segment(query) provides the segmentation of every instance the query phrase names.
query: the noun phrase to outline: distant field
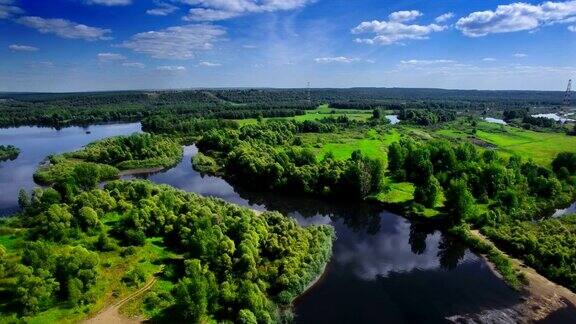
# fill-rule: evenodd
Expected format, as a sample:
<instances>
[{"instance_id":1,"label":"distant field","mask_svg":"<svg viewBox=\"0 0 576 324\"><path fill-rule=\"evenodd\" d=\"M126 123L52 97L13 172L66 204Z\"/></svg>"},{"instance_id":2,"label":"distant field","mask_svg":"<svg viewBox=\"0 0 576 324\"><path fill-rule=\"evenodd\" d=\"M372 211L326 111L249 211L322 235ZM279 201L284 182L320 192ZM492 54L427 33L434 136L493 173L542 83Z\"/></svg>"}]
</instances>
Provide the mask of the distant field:
<instances>
[{"instance_id":1,"label":"distant field","mask_svg":"<svg viewBox=\"0 0 576 324\"><path fill-rule=\"evenodd\" d=\"M298 121L315 120L332 117L336 118L342 116L346 116L353 120L360 120L364 121L369 119L372 115L371 111L362 110L344 109L333 109L328 107L328 105L320 105L317 109L311 110L307 110L305 114L292 117L264 118L267 120L274 119L289 119ZM236 121L241 125L250 124L256 123L258 119L252 118L247 119L241 119Z\"/></svg>"},{"instance_id":2,"label":"distant field","mask_svg":"<svg viewBox=\"0 0 576 324\"><path fill-rule=\"evenodd\" d=\"M482 122L478 124L476 136L480 139L498 147L499 151L509 155L516 154L526 159L532 159L537 163L543 165L549 165L558 153L566 151L576 152L576 137L567 135L560 133L548 133L531 131L513 127L494 124L492 123ZM472 135L471 131L461 130L449 128L444 128L434 133L451 138L465 138Z\"/></svg>"},{"instance_id":3,"label":"distant field","mask_svg":"<svg viewBox=\"0 0 576 324\"><path fill-rule=\"evenodd\" d=\"M323 158L328 152L332 152L335 158L341 160L348 159L355 150L359 150L364 154L372 158L380 158L387 164L387 159L386 148L392 143L400 140L400 135L397 130L391 129L380 133L374 129L370 129L365 133L351 131L335 133L324 133L302 134L303 143L313 148L319 160Z\"/></svg>"}]
</instances>

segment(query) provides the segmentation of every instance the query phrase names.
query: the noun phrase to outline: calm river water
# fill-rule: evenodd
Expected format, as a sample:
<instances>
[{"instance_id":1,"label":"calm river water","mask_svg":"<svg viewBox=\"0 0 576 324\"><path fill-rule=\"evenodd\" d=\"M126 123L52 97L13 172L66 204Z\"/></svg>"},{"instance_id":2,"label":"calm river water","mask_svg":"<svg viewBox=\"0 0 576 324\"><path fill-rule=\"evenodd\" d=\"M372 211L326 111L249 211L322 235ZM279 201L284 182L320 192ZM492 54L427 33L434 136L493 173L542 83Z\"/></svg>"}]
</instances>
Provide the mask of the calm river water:
<instances>
[{"instance_id":1,"label":"calm river water","mask_svg":"<svg viewBox=\"0 0 576 324\"><path fill-rule=\"evenodd\" d=\"M301 225L318 224L330 224L335 227L337 235L332 258L323 277L318 284L297 300L295 307L296 321L300 323L442 323L462 316L469 319L480 316L486 320L496 317L502 319L514 311L508 310L519 302L521 296L509 288L491 272L483 260L438 230L410 222L403 218L370 205L354 204L248 193L234 187L221 178L204 176L193 170L190 159L197 151L194 146L187 146L183 160L177 166L164 172L141 176L157 183L165 183L188 191L221 198L227 201L260 210L277 210L296 219ZM86 144L100 138L140 131L140 124L131 124L91 126L87 128L72 127L59 130L31 127L0 129L0 144L12 144L20 148L23 153L14 161L0 163L0 213L5 215L17 211L17 193L20 188L31 189L34 185L31 174L46 155L78 149Z\"/></svg>"}]
</instances>

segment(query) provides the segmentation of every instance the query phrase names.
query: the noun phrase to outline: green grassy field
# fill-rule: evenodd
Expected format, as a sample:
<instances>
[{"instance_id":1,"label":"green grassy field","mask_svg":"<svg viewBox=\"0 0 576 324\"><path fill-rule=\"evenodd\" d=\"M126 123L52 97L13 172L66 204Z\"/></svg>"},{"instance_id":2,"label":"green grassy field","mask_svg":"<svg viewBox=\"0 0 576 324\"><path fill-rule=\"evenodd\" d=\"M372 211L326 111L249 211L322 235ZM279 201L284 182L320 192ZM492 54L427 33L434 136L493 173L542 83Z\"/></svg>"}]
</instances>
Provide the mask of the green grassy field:
<instances>
[{"instance_id":1,"label":"green grassy field","mask_svg":"<svg viewBox=\"0 0 576 324\"><path fill-rule=\"evenodd\" d=\"M336 118L342 116L346 116L352 120L356 120L363 121L370 119L372 115L371 111L362 110L342 109L332 109L327 106L329 105L320 105L317 109L311 110L306 111L306 114L292 117L264 118L266 120L281 119L287 119L299 121L313 120L317 120L325 118L332 117ZM247 119L236 120L240 125L253 124L257 122L257 118L251 118Z\"/></svg>"},{"instance_id":2,"label":"green grassy field","mask_svg":"<svg viewBox=\"0 0 576 324\"><path fill-rule=\"evenodd\" d=\"M401 136L399 132L395 129L370 129L363 131L344 131L336 133L322 133L302 134L303 144L312 148L320 161L327 153L331 152L336 159L348 159L355 150L359 150L368 157L375 158L381 158L386 164L387 160L386 148L392 143L399 141Z\"/></svg>"},{"instance_id":3,"label":"green grassy field","mask_svg":"<svg viewBox=\"0 0 576 324\"><path fill-rule=\"evenodd\" d=\"M499 151L507 155L511 155L515 154L527 159L532 159L537 163L546 166L548 166L558 153L566 151L572 152L576 151L576 137L561 133L543 132L539 132L485 122L479 122L475 136L479 139L497 147ZM447 125L441 129L435 131L434 133L443 137L455 139L463 139L473 135L471 127L468 130L454 127L450 124Z\"/></svg>"}]
</instances>

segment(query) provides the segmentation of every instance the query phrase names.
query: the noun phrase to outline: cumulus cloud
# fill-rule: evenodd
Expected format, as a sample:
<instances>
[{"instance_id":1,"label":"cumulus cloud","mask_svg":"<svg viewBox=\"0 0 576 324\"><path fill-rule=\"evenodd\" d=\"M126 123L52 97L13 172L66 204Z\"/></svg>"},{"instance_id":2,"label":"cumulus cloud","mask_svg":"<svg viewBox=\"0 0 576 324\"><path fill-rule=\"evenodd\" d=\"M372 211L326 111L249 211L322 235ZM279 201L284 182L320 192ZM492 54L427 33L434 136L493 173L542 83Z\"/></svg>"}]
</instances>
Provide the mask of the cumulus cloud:
<instances>
[{"instance_id":1,"label":"cumulus cloud","mask_svg":"<svg viewBox=\"0 0 576 324\"><path fill-rule=\"evenodd\" d=\"M381 21L375 20L362 22L350 31L354 34L372 33L376 35L372 38L357 38L355 41L359 43L389 45L407 40L418 40L427 39L429 35L435 32L439 32L445 30L448 26L439 25L434 23L426 25L412 24L406 24L421 16L421 13L417 11L401 11L390 14L387 21Z\"/></svg>"},{"instance_id":2,"label":"cumulus cloud","mask_svg":"<svg viewBox=\"0 0 576 324\"><path fill-rule=\"evenodd\" d=\"M252 13L283 11L299 9L317 0L230 0L179 0L182 2L194 6L194 8L190 9L189 13L184 19L190 21L213 21L224 20Z\"/></svg>"},{"instance_id":3,"label":"cumulus cloud","mask_svg":"<svg viewBox=\"0 0 576 324\"><path fill-rule=\"evenodd\" d=\"M435 18L435 22L438 23L443 23L453 18L454 16L455 15L451 12L447 12L447 13L441 15Z\"/></svg>"},{"instance_id":4,"label":"cumulus cloud","mask_svg":"<svg viewBox=\"0 0 576 324\"><path fill-rule=\"evenodd\" d=\"M390 21L403 22L407 22L412 21L421 16L422 16L422 13L416 10L413 10L409 11L399 11L391 13L389 16Z\"/></svg>"},{"instance_id":5,"label":"cumulus cloud","mask_svg":"<svg viewBox=\"0 0 576 324\"><path fill-rule=\"evenodd\" d=\"M546 2L536 5L519 2L506 5L499 5L495 10L491 10L474 12L467 16L459 19L456 24L456 28L460 30L465 35L471 37L479 37L494 33L503 33L532 30L544 25L569 22L576 18L576 1L568 1L564 2Z\"/></svg>"},{"instance_id":6,"label":"cumulus cloud","mask_svg":"<svg viewBox=\"0 0 576 324\"><path fill-rule=\"evenodd\" d=\"M126 57L120 54L114 53L99 53L97 56L99 61L104 62L110 62L117 61L121 61L126 59Z\"/></svg>"},{"instance_id":7,"label":"cumulus cloud","mask_svg":"<svg viewBox=\"0 0 576 324\"><path fill-rule=\"evenodd\" d=\"M516 58L524 58L528 56L527 54L521 53L516 53L512 55Z\"/></svg>"},{"instance_id":8,"label":"cumulus cloud","mask_svg":"<svg viewBox=\"0 0 576 324\"><path fill-rule=\"evenodd\" d=\"M171 72L181 72L186 71L186 67L182 66L158 66L156 69L160 71Z\"/></svg>"},{"instance_id":9,"label":"cumulus cloud","mask_svg":"<svg viewBox=\"0 0 576 324\"><path fill-rule=\"evenodd\" d=\"M198 66L203 67L218 67L222 65L222 64L216 62L202 61L198 64Z\"/></svg>"},{"instance_id":10,"label":"cumulus cloud","mask_svg":"<svg viewBox=\"0 0 576 324\"><path fill-rule=\"evenodd\" d=\"M568 26L568 30L572 32L576 32L576 25L570 25L572 26Z\"/></svg>"},{"instance_id":11,"label":"cumulus cloud","mask_svg":"<svg viewBox=\"0 0 576 324\"><path fill-rule=\"evenodd\" d=\"M146 11L147 14L157 16L166 16L174 12L179 9L178 7L166 2L156 2L156 8L151 9Z\"/></svg>"},{"instance_id":12,"label":"cumulus cloud","mask_svg":"<svg viewBox=\"0 0 576 324\"><path fill-rule=\"evenodd\" d=\"M108 6L122 6L129 5L133 2L130 0L87 0L86 3L90 4Z\"/></svg>"},{"instance_id":13,"label":"cumulus cloud","mask_svg":"<svg viewBox=\"0 0 576 324\"><path fill-rule=\"evenodd\" d=\"M200 24L187 25L172 27L156 31L150 31L136 34L119 46L124 48L128 48L140 53L147 54L155 58L187 60L194 58L197 52L202 51L211 50L215 42L219 41L227 32L221 27L212 25Z\"/></svg>"},{"instance_id":14,"label":"cumulus cloud","mask_svg":"<svg viewBox=\"0 0 576 324\"><path fill-rule=\"evenodd\" d=\"M38 51L38 48L33 46L23 45L16 44L13 44L8 46L8 47L11 51L26 52L33 52Z\"/></svg>"},{"instance_id":15,"label":"cumulus cloud","mask_svg":"<svg viewBox=\"0 0 576 324\"><path fill-rule=\"evenodd\" d=\"M445 64L450 64L457 63L457 61L446 59L425 60L412 59L410 60L401 60L400 63L404 65L426 65Z\"/></svg>"},{"instance_id":16,"label":"cumulus cloud","mask_svg":"<svg viewBox=\"0 0 576 324\"><path fill-rule=\"evenodd\" d=\"M18 7L13 5L14 1L10 0L1 0L0 3L0 19L7 19L19 14L23 13L22 9Z\"/></svg>"},{"instance_id":17,"label":"cumulus cloud","mask_svg":"<svg viewBox=\"0 0 576 324\"><path fill-rule=\"evenodd\" d=\"M137 62L125 62L121 65L125 67L136 68L144 68L145 66L145 64Z\"/></svg>"},{"instance_id":18,"label":"cumulus cloud","mask_svg":"<svg viewBox=\"0 0 576 324\"><path fill-rule=\"evenodd\" d=\"M88 26L63 19L48 19L32 16L27 16L17 19L17 22L28 27L33 28L44 34L54 34L63 38L74 39L82 39L90 41L111 39L108 35L111 31L110 29L106 29Z\"/></svg>"},{"instance_id":19,"label":"cumulus cloud","mask_svg":"<svg viewBox=\"0 0 576 324\"><path fill-rule=\"evenodd\" d=\"M484 58L483 57L482 61L487 62L493 62L498 61L494 58L488 57Z\"/></svg>"}]
</instances>

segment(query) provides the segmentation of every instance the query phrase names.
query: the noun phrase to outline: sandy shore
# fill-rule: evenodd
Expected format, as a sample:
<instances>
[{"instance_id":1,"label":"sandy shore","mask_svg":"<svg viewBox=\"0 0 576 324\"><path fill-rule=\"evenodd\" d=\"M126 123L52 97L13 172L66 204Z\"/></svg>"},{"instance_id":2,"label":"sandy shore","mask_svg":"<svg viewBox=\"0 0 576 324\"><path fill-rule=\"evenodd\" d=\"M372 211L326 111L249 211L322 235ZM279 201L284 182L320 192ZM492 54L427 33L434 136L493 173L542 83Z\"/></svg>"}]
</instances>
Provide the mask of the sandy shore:
<instances>
[{"instance_id":1,"label":"sandy shore","mask_svg":"<svg viewBox=\"0 0 576 324\"><path fill-rule=\"evenodd\" d=\"M521 323L531 323L545 319L555 312L567 308L576 308L576 294L570 290L549 280L530 267L520 260L511 257L506 254L513 263L516 268L522 271L528 280L528 284L521 289L527 296L521 300L518 305L514 306L514 311L521 317L514 320ZM487 258L483 256L492 271L499 277L502 277L497 271L495 267ZM483 240L491 242L477 230L473 230L472 233Z\"/></svg>"}]
</instances>

